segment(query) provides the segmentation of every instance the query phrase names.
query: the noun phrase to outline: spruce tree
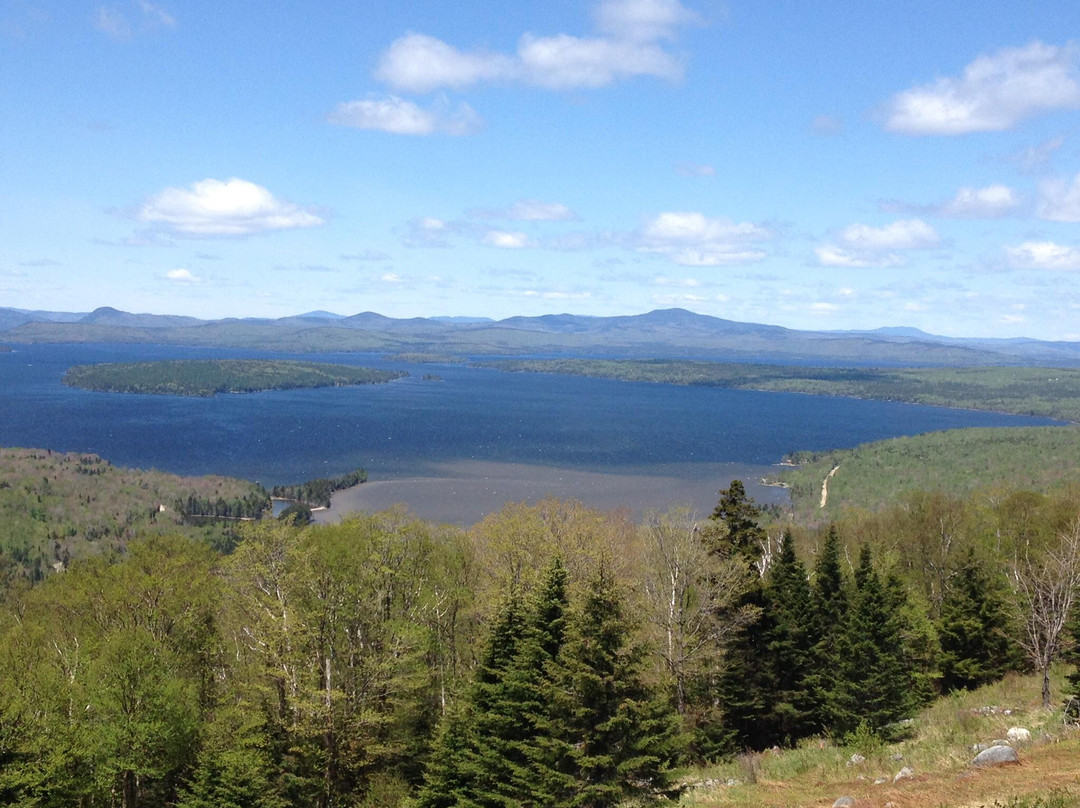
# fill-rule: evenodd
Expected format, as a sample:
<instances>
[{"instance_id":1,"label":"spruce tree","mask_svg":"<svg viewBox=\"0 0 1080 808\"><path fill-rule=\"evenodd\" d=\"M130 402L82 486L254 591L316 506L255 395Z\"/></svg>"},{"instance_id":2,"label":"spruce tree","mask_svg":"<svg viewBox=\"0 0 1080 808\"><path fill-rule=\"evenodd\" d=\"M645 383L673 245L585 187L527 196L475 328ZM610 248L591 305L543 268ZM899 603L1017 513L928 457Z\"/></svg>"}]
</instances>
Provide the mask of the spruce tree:
<instances>
[{"instance_id":1,"label":"spruce tree","mask_svg":"<svg viewBox=\"0 0 1080 808\"><path fill-rule=\"evenodd\" d=\"M719 499L711 517L727 526L727 536L722 540L721 547L714 548L723 555L735 554L740 555L752 561L760 556L762 546L766 538L766 534L759 524L761 513L754 503L753 499L747 496L744 485L741 480L731 480L729 488L719 491Z\"/></svg>"},{"instance_id":2,"label":"spruce tree","mask_svg":"<svg viewBox=\"0 0 1080 808\"><path fill-rule=\"evenodd\" d=\"M942 603L938 631L941 648L940 666L942 691L947 693L959 689L972 689L1001 678L1008 668L1010 657L1010 645L1007 632L1007 612L1003 601L995 590L975 555L970 548Z\"/></svg>"},{"instance_id":3,"label":"spruce tree","mask_svg":"<svg viewBox=\"0 0 1080 808\"><path fill-rule=\"evenodd\" d=\"M768 657L772 668L772 691L769 695L769 718L779 742L791 743L811 733L813 729L812 703L807 679L810 672L812 633L808 622L811 594L804 565L797 557L791 535L785 532L781 540L780 553L769 570L766 582L767 607L770 612L771 630L767 638Z\"/></svg>"},{"instance_id":4,"label":"spruce tree","mask_svg":"<svg viewBox=\"0 0 1080 808\"><path fill-rule=\"evenodd\" d=\"M895 597L882 582L872 563L872 555L868 545L863 545L855 575L855 592L840 644L839 676L832 715L832 731L842 734L852 732L864 722L874 733L884 734L888 725L909 716L915 707L914 688L911 672L906 665L901 622L897 614Z\"/></svg>"},{"instance_id":5,"label":"spruce tree","mask_svg":"<svg viewBox=\"0 0 1080 808\"><path fill-rule=\"evenodd\" d=\"M560 807L607 808L633 798L650 798L670 790L670 766L677 757L677 716L653 695L643 679L644 658L642 649L631 642L631 626L623 611L623 604L610 573L603 567L590 584L586 599L576 616L559 660L559 672L549 691L549 712L544 731L541 772L547 799L532 804Z\"/></svg>"},{"instance_id":6,"label":"spruce tree","mask_svg":"<svg viewBox=\"0 0 1080 808\"><path fill-rule=\"evenodd\" d=\"M811 721L816 731L822 731L833 725L832 712L837 692L841 656L840 645L846 623L848 610L848 587L840 561L839 538L835 526L831 526L815 563L808 626L811 644L809 667L806 684L811 700Z\"/></svg>"}]
</instances>

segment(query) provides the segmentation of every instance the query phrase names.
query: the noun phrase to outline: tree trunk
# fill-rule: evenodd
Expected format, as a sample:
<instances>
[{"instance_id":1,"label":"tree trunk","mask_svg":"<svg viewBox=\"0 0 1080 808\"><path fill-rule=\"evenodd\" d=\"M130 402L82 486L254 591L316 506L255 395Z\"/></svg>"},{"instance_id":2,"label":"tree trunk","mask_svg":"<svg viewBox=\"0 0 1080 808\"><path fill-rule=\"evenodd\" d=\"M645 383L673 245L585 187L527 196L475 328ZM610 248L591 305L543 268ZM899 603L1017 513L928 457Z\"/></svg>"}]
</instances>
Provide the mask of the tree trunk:
<instances>
[{"instance_id":1,"label":"tree trunk","mask_svg":"<svg viewBox=\"0 0 1080 808\"><path fill-rule=\"evenodd\" d=\"M1049 667L1044 667L1042 673L1043 673L1042 690L1042 706L1047 709L1051 707L1050 676Z\"/></svg>"}]
</instances>

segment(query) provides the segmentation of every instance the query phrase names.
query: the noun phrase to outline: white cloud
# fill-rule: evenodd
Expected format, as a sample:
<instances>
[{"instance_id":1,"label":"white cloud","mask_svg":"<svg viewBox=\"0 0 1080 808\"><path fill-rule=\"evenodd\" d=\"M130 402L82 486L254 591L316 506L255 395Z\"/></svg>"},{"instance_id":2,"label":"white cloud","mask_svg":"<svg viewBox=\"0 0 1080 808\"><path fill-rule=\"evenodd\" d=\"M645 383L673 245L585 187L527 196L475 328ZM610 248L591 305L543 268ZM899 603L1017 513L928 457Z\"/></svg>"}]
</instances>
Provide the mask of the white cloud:
<instances>
[{"instance_id":1,"label":"white cloud","mask_svg":"<svg viewBox=\"0 0 1080 808\"><path fill-rule=\"evenodd\" d=\"M469 134L480 128L481 122L474 110L467 104L461 103L452 111L444 101L427 110L413 102L390 95L384 97L372 98L340 103L328 117L329 123L361 129L382 131L395 134L418 135L446 134L455 136Z\"/></svg>"},{"instance_id":2,"label":"white cloud","mask_svg":"<svg viewBox=\"0 0 1080 808\"><path fill-rule=\"evenodd\" d=\"M678 163L675 167L675 172L681 176L692 177L711 177L717 174L715 167L705 164L683 163Z\"/></svg>"},{"instance_id":3,"label":"white cloud","mask_svg":"<svg viewBox=\"0 0 1080 808\"><path fill-rule=\"evenodd\" d=\"M925 249L937 247L941 239L932 227L920 219L897 220L889 225L877 228L857 223L849 226L836 235L840 245L830 244L821 245L815 249L819 264L824 266L853 268L885 268L905 265L905 259L894 251Z\"/></svg>"},{"instance_id":4,"label":"white cloud","mask_svg":"<svg viewBox=\"0 0 1080 808\"><path fill-rule=\"evenodd\" d=\"M823 266L846 268L886 268L904 265L903 258L893 253L877 254L859 252L838 247L834 245L823 245L814 249L819 263Z\"/></svg>"},{"instance_id":5,"label":"white cloud","mask_svg":"<svg viewBox=\"0 0 1080 808\"><path fill-rule=\"evenodd\" d=\"M846 247L857 250L877 251L919 249L931 248L939 245L940 239L933 227L919 219L911 219L897 221L883 227L877 228L857 223L849 226L839 233L839 239Z\"/></svg>"},{"instance_id":6,"label":"white cloud","mask_svg":"<svg viewBox=\"0 0 1080 808\"><path fill-rule=\"evenodd\" d=\"M749 222L737 223L722 217L708 217L699 212L664 212L648 221L635 237L638 251L665 254L677 264L688 266L717 266L749 263L763 259L767 253L755 247L753 243L771 238L771 233L764 227Z\"/></svg>"},{"instance_id":7,"label":"white cloud","mask_svg":"<svg viewBox=\"0 0 1080 808\"><path fill-rule=\"evenodd\" d=\"M521 232L512 232L492 230L487 232L482 239L484 243L493 246L506 249L521 249L530 246L530 242L527 235Z\"/></svg>"},{"instance_id":8,"label":"white cloud","mask_svg":"<svg viewBox=\"0 0 1080 808\"><path fill-rule=\"evenodd\" d=\"M838 304L826 302L815 302L809 305L810 311L815 314L822 315L832 314L840 310L840 306Z\"/></svg>"},{"instance_id":9,"label":"white cloud","mask_svg":"<svg viewBox=\"0 0 1080 808\"><path fill-rule=\"evenodd\" d=\"M420 93L444 87L459 89L481 81L498 81L512 79L519 70L512 58L504 55L479 52L465 53L434 37L416 33L409 33L394 41L380 58L374 74L375 78L399 90Z\"/></svg>"},{"instance_id":10,"label":"white cloud","mask_svg":"<svg viewBox=\"0 0 1080 808\"><path fill-rule=\"evenodd\" d=\"M176 26L176 19L161 7L146 0L137 0L131 5L138 10L136 23L132 23L127 13L119 6L99 7L95 19L95 24L98 29L116 41L125 41L132 39L138 26L139 33L164 27L171 28Z\"/></svg>"},{"instance_id":11,"label":"white cloud","mask_svg":"<svg viewBox=\"0 0 1080 808\"><path fill-rule=\"evenodd\" d=\"M996 184L983 188L961 187L954 198L940 207L939 214L951 218L999 218L1007 215L1018 206L1019 201L1010 187L1000 184Z\"/></svg>"},{"instance_id":12,"label":"white cloud","mask_svg":"<svg viewBox=\"0 0 1080 808\"><path fill-rule=\"evenodd\" d=\"M170 280L179 283L197 283L201 281L200 277L193 275L187 268L176 268L165 273L165 277Z\"/></svg>"},{"instance_id":13,"label":"white cloud","mask_svg":"<svg viewBox=\"0 0 1080 808\"><path fill-rule=\"evenodd\" d=\"M512 221L568 221L578 219L577 215L566 205L559 203L546 203L535 200L519 200L506 209L473 211L472 215L485 219L500 219Z\"/></svg>"},{"instance_id":14,"label":"white cloud","mask_svg":"<svg viewBox=\"0 0 1080 808\"><path fill-rule=\"evenodd\" d=\"M598 30L617 39L633 41L653 41L661 39L674 39L678 28L683 25L698 24L702 21L698 14L684 7L676 0L605 0L595 10L594 15Z\"/></svg>"},{"instance_id":15,"label":"white cloud","mask_svg":"<svg viewBox=\"0 0 1080 808\"><path fill-rule=\"evenodd\" d=\"M1062 245L1052 242L1045 242L1025 242L1015 247L1006 247L1005 251L1010 265L1015 268L1022 269L1055 270L1060 271L1080 271L1080 248Z\"/></svg>"},{"instance_id":16,"label":"white cloud","mask_svg":"<svg viewBox=\"0 0 1080 808\"><path fill-rule=\"evenodd\" d=\"M689 277L685 278L669 278L665 276L659 276L654 281L655 284L661 286L672 286L688 288L695 288L701 285L700 281L694 278Z\"/></svg>"},{"instance_id":17,"label":"white cloud","mask_svg":"<svg viewBox=\"0 0 1080 808\"><path fill-rule=\"evenodd\" d=\"M1080 83L1077 76L1078 49L1073 43L1059 48L1036 41L1022 47L1004 48L990 55L979 56L965 68L962 76L939 78L928 84L896 94L885 107L885 128L891 131L911 135L959 135L974 132L1007 130L1023 119L1057 109L1072 109L1080 107Z\"/></svg>"},{"instance_id":18,"label":"white cloud","mask_svg":"<svg viewBox=\"0 0 1080 808\"><path fill-rule=\"evenodd\" d=\"M581 88L595 89L612 83L617 80L639 76L650 76L671 80L681 78L683 68L680 62L655 44L599 38L583 38L562 34L551 37L537 37L525 33L519 42L518 55L525 79L530 83L545 88L559 90Z\"/></svg>"},{"instance_id":19,"label":"white cloud","mask_svg":"<svg viewBox=\"0 0 1080 808\"><path fill-rule=\"evenodd\" d=\"M386 273L380 276L380 280L386 283L394 284L398 284L403 282L403 278L396 273Z\"/></svg>"},{"instance_id":20,"label":"white cloud","mask_svg":"<svg viewBox=\"0 0 1080 808\"><path fill-rule=\"evenodd\" d=\"M99 7L95 22L98 29L115 40L122 41L131 39L133 34L131 24L126 15L120 9L114 8Z\"/></svg>"},{"instance_id":21,"label":"white cloud","mask_svg":"<svg viewBox=\"0 0 1080 808\"><path fill-rule=\"evenodd\" d=\"M411 32L396 39L380 57L374 73L376 79L399 91L421 93L443 88L460 89L484 82L521 82L551 89L598 88L622 79L645 75L674 81L682 76L682 63L656 43L660 40L673 40L678 27L699 21L698 15L682 6L677 0L604 0L596 10L596 24L602 36L582 37L562 33L551 36L521 35L514 55L479 51L463 51L433 36Z\"/></svg>"},{"instance_id":22,"label":"white cloud","mask_svg":"<svg viewBox=\"0 0 1080 808\"><path fill-rule=\"evenodd\" d=\"M837 135L843 132L844 126L842 118L836 116L824 114L819 114L812 119L810 126L811 131L815 134L823 136L830 136Z\"/></svg>"},{"instance_id":23,"label":"white cloud","mask_svg":"<svg viewBox=\"0 0 1080 808\"><path fill-rule=\"evenodd\" d=\"M136 213L137 220L158 225L175 234L193 236L236 236L276 230L310 227L323 224L324 220L319 216L292 203L277 199L266 188L235 177L225 181L210 178L196 183L189 188L167 188L158 194L149 198Z\"/></svg>"},{"instance_id":24,"label":"white cloud","mask_svg":"<svg viewBox=\"0 0 1080 808\"><path fill-rule=\"evenodd\" d=\"M1040 196L1037 213L1040 218L1051 221L1074 223L1080 223L1080 173L1078 173L1071 184L1058 180L1051 180L1043 183L1040 189Z\"/></svg>"}]
</instances>

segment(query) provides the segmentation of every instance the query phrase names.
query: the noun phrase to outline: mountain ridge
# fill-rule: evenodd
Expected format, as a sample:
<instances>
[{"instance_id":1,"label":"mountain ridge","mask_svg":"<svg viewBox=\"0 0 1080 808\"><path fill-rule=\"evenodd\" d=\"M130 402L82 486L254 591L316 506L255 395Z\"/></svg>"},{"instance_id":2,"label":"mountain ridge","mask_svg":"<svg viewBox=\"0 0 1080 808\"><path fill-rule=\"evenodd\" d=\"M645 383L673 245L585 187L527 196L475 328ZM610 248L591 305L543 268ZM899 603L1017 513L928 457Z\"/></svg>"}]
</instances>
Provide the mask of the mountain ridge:
<instances>
[{"instance_id":1,"label":"mountain ridge","mask_svg":"<svg viewBox=\"0 0 1080 808\"><path fill-rule=\"evenodd\" d=\"M228 318L208 320L178 315L132 314L105 305L85 314L0 308L0 340L11 343L122 342L314 352L433 352L462 355L530 356L591 356L599 358L694 358L775 363L846 365L1080 365L1080 343L1022 338L970 338L938 336L910 327L884 327L872 330L804 331L774 325L727 320L678 308L658 309L641 314L604 317L563 313L489 320L481 318L395 318L369 311L344 316L321 310L279 318Z\"/></svg>"}]
</instances>

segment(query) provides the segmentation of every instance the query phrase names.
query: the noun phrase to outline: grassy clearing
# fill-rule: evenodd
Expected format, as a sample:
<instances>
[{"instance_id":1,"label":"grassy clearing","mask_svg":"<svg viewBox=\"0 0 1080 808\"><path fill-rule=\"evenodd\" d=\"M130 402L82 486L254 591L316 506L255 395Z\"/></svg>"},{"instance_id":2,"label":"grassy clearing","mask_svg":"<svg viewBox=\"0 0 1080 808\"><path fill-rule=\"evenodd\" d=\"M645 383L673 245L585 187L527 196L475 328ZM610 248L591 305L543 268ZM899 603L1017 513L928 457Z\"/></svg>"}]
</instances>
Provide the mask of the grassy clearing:
<instances>
[{"instance_id":1,"label":"grassy clearing","mask_svg":"<svg viewBox=\"0 0 1080 808\"><path fill-rule=\"evenodd\" d=\"M678 805L688 808L712 808L716 806L830 806L841 796L853 797L859 807L938 808L942 807L1063 808L1080 805L1080 731L1064 726L1061 709L1042 710L1039 677L1011 675L994 685L944 698L924 710L911 725L911 737L894 744L857 743L837 746L824 739L812 739L796 749L742 757L732 762L691 773L688 780L701 784L688 790ZM1021 766L977 770L971 765L973 745L1003 738L1013 725L1029 729L1033 742L1019 746ZM914 777L894 782L893 778L905 765L914 771ZM1055 675L1054 693L1062 693L1065 669ZM847 765L856 752L866 758L861 764Z\"/></svg>"}]
</instances>

